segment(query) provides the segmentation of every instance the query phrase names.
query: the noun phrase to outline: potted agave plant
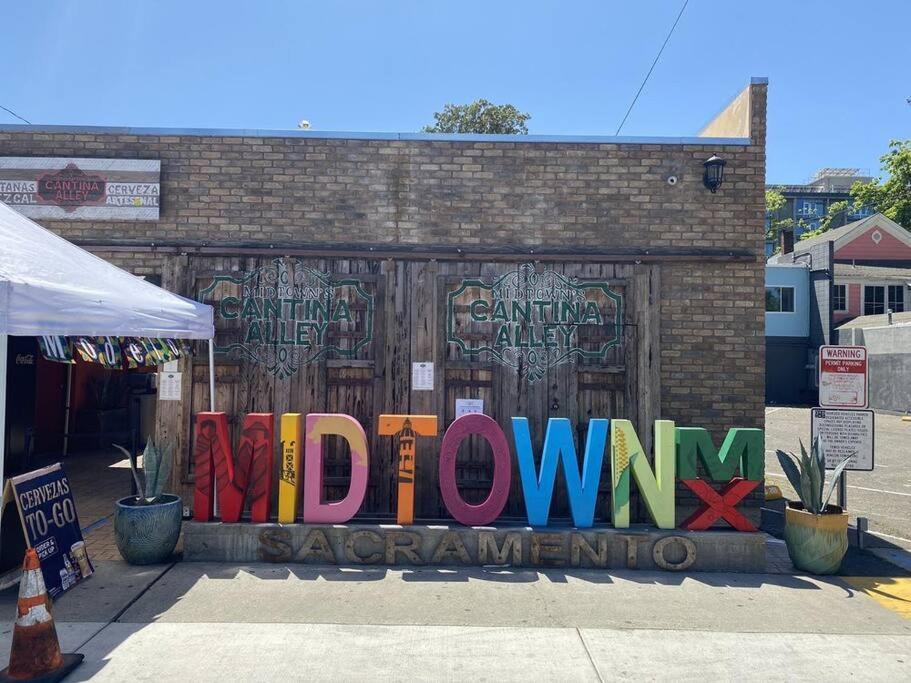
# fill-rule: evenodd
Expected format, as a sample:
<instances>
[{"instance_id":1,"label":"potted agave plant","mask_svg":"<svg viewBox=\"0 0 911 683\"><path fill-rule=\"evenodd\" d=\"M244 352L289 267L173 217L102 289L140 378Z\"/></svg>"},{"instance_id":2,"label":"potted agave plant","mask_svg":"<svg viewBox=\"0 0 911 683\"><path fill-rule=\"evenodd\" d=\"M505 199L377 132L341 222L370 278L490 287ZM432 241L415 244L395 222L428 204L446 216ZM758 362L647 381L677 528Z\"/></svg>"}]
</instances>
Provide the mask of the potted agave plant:
<instances>
[{"instance_id":1,"label":"potted agave plant","mask_svg":"<svg viewBox=\"0 0 911 683\"><path fill-rule=\"evenodd\" d=\"M846 457L835 467L827 488L825 484L825 458L817 438L815 438L809 456L800 442L801 457L780 450L776 451L779 462L800 500L789 502L785 510L784 536L789 555L794 566L801 570L816 574L832 574L838 571L848 546L848 515L840 506L829 504L835 485L851 456Z\"/></svg>"},{"instance_id":2,"label":"potted agave plant","mask_svg":"<svg viewBox=\"0 0 911 683\"><path fill-rule=\"evenodd\" d=\"M143 475L141 479L134 460L126 449L115 444L128 457L138 493L134 496L128 496L117 501L114 522L116 544L121 555L130 564L143 565L163 562L171 556L179 537L182 520L182 503L178 496L162 492L171 471L171 450L157 448L150 437L143 452L142 463Z\"/></svg>"}]
</instances>

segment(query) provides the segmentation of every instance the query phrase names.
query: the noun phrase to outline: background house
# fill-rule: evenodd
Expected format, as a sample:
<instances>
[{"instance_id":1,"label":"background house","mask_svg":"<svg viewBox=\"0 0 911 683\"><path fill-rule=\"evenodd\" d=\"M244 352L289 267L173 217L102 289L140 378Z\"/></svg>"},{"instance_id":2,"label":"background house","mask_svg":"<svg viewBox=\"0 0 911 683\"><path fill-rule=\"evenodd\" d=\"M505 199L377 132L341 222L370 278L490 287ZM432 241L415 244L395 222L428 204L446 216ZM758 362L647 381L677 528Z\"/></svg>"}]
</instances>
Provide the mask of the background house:
<instances>
[{"instance_id":1,"label":"background house","mask_svg":"<svg viewBox=\"0 0 911 683\"><path fill-rule=\"evenodd\" d=\"M809 285L809 269L806 263L791 263L787 264L771 264L766 267L765 284L766 387L766 402L774 404L799 404L809 401L812 384L811 376L814 366L809 349L809 326L810 308Z\"/></svg>"},{"instance_id":2,"label":"background house","mask_svg":"<svg viewBox=\"0 0 911 683\"><path fill-rule=\"evenodd\" d=\"M795 259L819 245L832 243L834 264L832 299L833 324L838 324L862 315L881 315L891 310L895 313L908 311L911 300L908 289L911 282L911 233L880 213L811 238L795 242L793 250Z\"/></svg>"},{"instance_id":3,"label":"background house","mask_svg":"<svg viewBox=\"0 0 911 683\"><path fill-rule=\"evenodd\" d=\"M767 296L766 330L767 354L767 400L774 402L791 402L794 390L777 384L796 382L787 367L793 369L795 360L782 360L781 328L774 298L770 298L768 287L780 286L784 276L779 273L782 265L802 264L808 275L807 308L807 352L814 369L809 371L809 382L806 395L812 396L816 388L815 361L819 345L840 343L835 327L860 316L884 315L890 310L896 314L911 310L911 232L881 214L875 214L811 238L795 242L792 231L781 231L781 253L769 259L766 276ZM797 300L799 290L795 289L794 315L798 315L799 304ZM779 363L784 364L781 370L773 366Z\"/></svg>"}]
</instances>

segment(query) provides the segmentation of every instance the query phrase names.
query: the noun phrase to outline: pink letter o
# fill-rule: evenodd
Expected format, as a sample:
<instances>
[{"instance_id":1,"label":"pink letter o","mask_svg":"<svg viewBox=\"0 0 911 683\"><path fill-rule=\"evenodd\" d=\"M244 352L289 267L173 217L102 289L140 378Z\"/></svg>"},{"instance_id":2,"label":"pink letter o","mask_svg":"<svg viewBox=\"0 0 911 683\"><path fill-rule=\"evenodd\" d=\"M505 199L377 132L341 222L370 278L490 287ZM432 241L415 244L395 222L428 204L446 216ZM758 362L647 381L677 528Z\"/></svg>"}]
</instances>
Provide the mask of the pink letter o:
<instances>
[{"instance_id":1,"label":"pink letter o","mask_svg":"<svg viewBox=\"0 0 911 683\"><path fill-rule=\"evenodd\" d=\"M467 414L455 420L446 431L442 442L439 459L439 484L445 506L454 519L465 526L483 526L491 523L500 515L508 500L511 478L511 467L509 446L505 434L496 422L485 414ZM485 438L492 448L494 463L493 483L490 493L485 501L478 505L467 504L459 493L455 475L457 454L462 440L473 434L477 434Z\"/></svg>"}]
</instances>

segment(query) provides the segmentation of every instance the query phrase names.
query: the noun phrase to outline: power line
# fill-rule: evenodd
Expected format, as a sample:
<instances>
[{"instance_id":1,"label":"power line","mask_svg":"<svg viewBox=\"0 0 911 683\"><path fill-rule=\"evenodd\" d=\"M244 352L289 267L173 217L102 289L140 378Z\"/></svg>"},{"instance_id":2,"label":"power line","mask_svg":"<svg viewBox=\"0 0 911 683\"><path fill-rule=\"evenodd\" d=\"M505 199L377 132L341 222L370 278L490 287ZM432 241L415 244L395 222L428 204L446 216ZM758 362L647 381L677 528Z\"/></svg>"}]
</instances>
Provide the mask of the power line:
<instances>
[{"instance_id":1,"label":"power line","mask_svg":"<svg viewBox=\"0 0 911 683\"><path fill-rule=\"evenodd\" d=\"M654 69L675 29L682 15L688 4L688 0L684 0L682 7L677 16L675 21L667 35L650 68L631 103L623 119L617 129L615 135L619 135L620 131L625 123Z\"/></svg>"},{"instance_id":2,"label":"power line","mask_svg":"<svg viewBox=\"0 0 911 683\"><path fill-rule=\"evenodd\" d=\"M19 115L15 112L0 104L0 109L2 109L10 114L15 117L19 119L27 124L31 125L31 122Z\"/></svg>"}]
</instances>

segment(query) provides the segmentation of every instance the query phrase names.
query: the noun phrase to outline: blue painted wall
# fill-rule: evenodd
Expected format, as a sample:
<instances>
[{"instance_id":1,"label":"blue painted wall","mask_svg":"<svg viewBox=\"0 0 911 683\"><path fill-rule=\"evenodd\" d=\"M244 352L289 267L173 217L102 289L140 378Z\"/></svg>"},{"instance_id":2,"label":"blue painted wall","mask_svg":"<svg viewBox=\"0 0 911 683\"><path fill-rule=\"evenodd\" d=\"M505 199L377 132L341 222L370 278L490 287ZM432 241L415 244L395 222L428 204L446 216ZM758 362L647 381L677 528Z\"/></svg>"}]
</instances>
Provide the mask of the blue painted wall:
<instances>
[{"instance_id":1,"label":"blue painted wall","mask_svg":"<svg viewBox=\"0 0 911 683\"><path fill-rule=\"evenodd\" d=\"M804 264L767 264L765 274L765 286L773 286L794 287L794 313L777 312L775 313L765 312L765 336L770 337L809 337L809 270Z\"/></svg>"}]
</instances>

